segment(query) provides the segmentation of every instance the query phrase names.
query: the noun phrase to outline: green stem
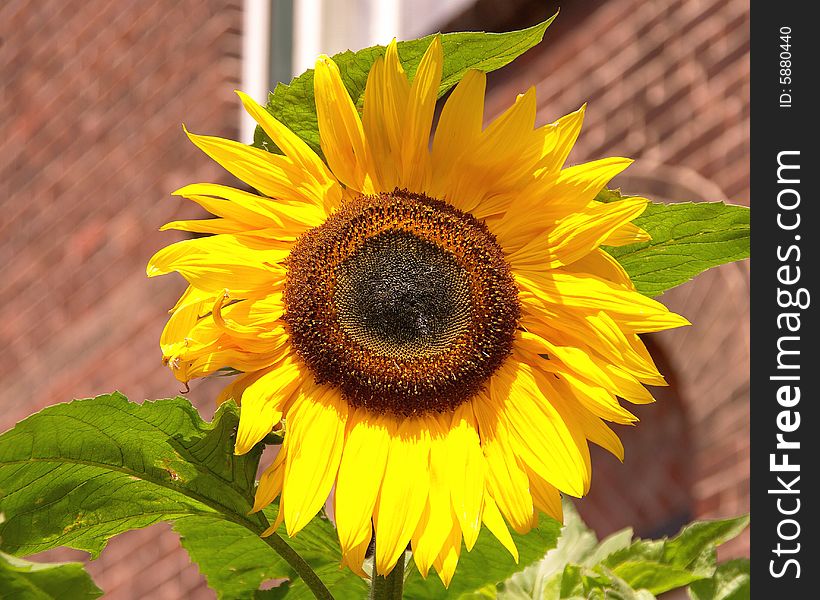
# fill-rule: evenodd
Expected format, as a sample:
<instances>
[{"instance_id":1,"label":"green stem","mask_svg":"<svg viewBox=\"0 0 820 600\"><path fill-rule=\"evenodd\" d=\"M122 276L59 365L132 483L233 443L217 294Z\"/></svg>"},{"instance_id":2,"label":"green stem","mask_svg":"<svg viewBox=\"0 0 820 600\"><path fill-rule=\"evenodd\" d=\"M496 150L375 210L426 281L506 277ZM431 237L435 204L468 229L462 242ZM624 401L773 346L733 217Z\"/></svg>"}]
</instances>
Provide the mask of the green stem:
<instances>
[{"instance_id":1,"label":"green stem","mask_svg":"<svg viewBox=\"0 0 820 600\"><path fill-rule=\"evenodd\" d=\"M282 537L275 533L262 539L270 546L292 567L318 600L334 600L334 597L322 581L304 559L292 548L287 543Z\"/></svg>"},{"instance_id":2,"label":"green stem","mask_svg":"<svg viewBox=\"0 0 820 600\"><path fill-rule=\"evenodd\" d=\"M403 596L403 587L405 564L404 552L402 553L392 571L386 576L376 576L372 577L371 581L370 600L401 600Z\"/></svg>"}]
</instances>

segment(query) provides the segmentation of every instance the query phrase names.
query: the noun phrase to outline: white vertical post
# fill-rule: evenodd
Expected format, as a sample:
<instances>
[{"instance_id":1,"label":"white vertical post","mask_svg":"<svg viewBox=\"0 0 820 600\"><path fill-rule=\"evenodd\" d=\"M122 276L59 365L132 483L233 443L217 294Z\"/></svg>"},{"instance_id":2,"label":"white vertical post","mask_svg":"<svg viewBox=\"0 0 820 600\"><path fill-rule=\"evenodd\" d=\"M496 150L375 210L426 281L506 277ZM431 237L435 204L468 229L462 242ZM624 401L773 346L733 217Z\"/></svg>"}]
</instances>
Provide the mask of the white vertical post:
<instances>
[{"instance_id":1,"label":"white vertical post","mask_svg":"<svg viewBox=\"0 0 820 600\"><path fill-rule=\"evenodd\" d=\"M270 0L243 0L242 66L241 83L241 89L259 103L264 105L267 100L267 94L269 90L270 22ZM245 143L252 143L255 126L255 121L242 109L240 121L240 139Z\"/></svg>"},{"instance_id":2,"label":"white vertical post","mask_svg":"<svg viewBox=\"0 0 820 600\"><path fill-rule=\"evenodd\" d=\"M369 35L371 44L379 44L386 45L392 38L400 36L401 6L401 0L370 0L371 14Z\"/></svg>"}]
</instances>

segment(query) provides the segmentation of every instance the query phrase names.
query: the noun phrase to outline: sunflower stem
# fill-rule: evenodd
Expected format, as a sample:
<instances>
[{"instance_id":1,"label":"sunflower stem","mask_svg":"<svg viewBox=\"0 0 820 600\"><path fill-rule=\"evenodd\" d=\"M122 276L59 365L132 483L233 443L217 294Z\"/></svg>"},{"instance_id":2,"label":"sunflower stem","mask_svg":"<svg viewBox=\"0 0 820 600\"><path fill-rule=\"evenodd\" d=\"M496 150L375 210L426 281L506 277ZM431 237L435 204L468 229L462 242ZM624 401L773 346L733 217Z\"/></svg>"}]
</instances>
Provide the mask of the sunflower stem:
<instances>
[{"instance_id":1,"label":"sunflower stem","mask_svg":"<svg viewBox=\"0 0 820 600\"><path fill-rule=\"evenodd\" d=\"M309 565L283 538L274 532L273 534L262 539L278 553L296 572L310 590L317 600L335 600L333 595Z\"/></svg>"},{"instance_id":2,"label":"sunflower stem","mask_svg":"<svg viewBox=\"0 0 820 600\"><path fill-rule=\"evenodd\" d=\"M403 588L405 565L405 559L403 552L392 570L387 576L378 575L371 578L370 600L401 600L403 596Z\"/></svg>"}]
</instances>

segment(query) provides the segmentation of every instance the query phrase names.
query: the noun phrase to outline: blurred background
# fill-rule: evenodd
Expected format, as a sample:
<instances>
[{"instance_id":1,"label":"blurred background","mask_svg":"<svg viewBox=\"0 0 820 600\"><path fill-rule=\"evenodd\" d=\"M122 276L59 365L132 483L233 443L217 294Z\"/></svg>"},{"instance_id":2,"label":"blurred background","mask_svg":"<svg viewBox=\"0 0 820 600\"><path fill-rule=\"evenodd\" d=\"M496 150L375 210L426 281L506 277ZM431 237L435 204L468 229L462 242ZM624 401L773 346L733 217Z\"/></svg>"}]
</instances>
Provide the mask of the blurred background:
<instances>
[{"instance_id":1,"label":"blurred background","mask_svg":"<svg viewBox=\"0 0 820 600\"><path fill-rule=\"evenodd\" d=\"M543 43L489 78L486 115L489 121L531 85L537 88L540 126L588 102L587 121L570 163L622 154L639 160L614 183L626 192L664 201L725 201L749 205L749 4L744 0L391 0L43 0L6 0L0 4L0 328L0 432L48 404L120 390L133 400L177 395L182 387L160 363L159 336L168 313L184 286L179 276L148 280L143 273L149 256L185 234L157 230L166 221L199 216L195 204L170 196L171 191L189 182L237 183L187 141L181 129L250 141L253 132L232 90L241 88L263 103L268 89L311 66L316 56L441 31L505 31L534 25L561 8ZM690 519L736 515L749 510L749 261L717 268L666 294L662 301L695 323L693 327L649 337L648 344L672 386L656 390L657 404L637 408L642 424L617 429L626 446L626 463L595 451L592 493L577 504L584 518L602 536L629 525L642 537L673 533ZM115 538L100 559L87 566L109 599L213 598L168 525L157 525ZM188 397L210 418L219 381L192 382ZM748 532L722 549L722 558L749 555ZM38 558L85 560L85 553L58 549Z\"/></svg>"}]
</instances>

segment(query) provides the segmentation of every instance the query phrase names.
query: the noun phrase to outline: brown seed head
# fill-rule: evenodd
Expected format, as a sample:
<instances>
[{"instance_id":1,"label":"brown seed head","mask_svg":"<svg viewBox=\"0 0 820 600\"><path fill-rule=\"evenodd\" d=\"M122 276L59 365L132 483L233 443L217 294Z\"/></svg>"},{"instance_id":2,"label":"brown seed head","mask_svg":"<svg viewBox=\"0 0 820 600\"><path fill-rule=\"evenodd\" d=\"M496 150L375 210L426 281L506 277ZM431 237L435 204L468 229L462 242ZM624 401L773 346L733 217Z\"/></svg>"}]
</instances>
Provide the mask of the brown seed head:
<instances>
[{"instance_id":1,"label":"brown seed head","mask_svg":"<svg viewBox=\"0 0 820 600\"><path fill-rule=\"evenodd\" d=\"M442 201L398 189L390 193L358 197L297 240L287 260L286 318L295 350L310 367L318 382L338 386L350 404L398 416L451 411L476 393L510 353L520 313L516 287L500 245L482 222Z\"/></svg>"}]
</instances>

